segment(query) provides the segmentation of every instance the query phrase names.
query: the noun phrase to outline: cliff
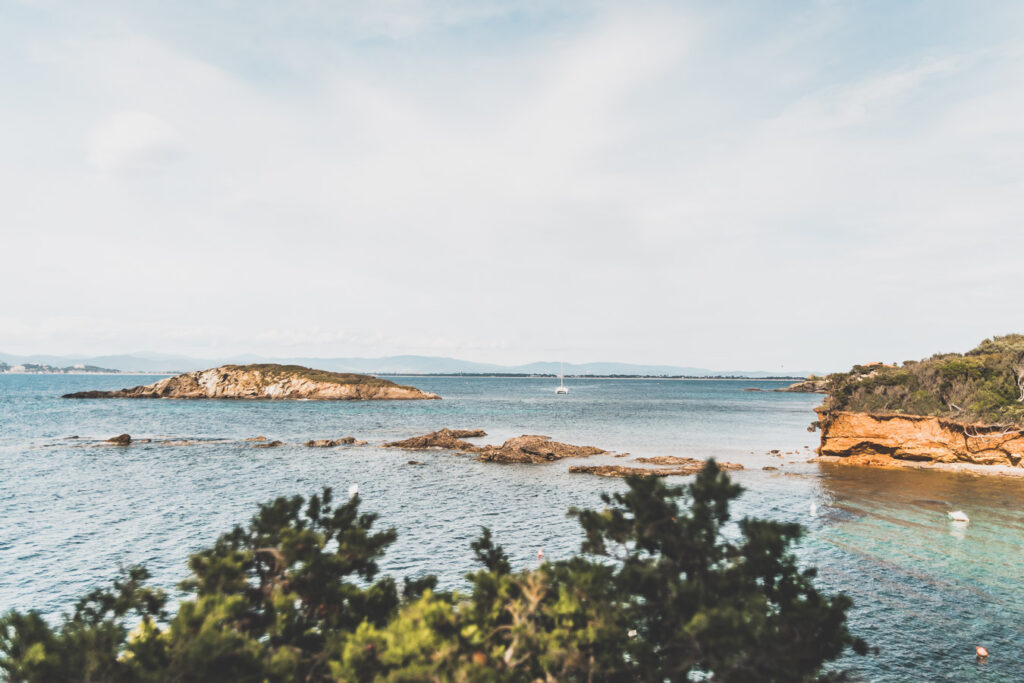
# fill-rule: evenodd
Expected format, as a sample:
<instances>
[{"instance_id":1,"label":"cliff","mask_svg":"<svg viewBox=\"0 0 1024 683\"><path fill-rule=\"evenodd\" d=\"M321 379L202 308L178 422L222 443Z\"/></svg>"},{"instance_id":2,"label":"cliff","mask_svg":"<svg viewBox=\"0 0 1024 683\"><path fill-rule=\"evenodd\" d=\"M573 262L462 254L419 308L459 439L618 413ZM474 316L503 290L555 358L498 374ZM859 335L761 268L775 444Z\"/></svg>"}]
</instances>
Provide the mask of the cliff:
<instances>
[{"instance_id":1,"label":"cliff","mask_svg":"<svg viewBox=\"0 0 1024 683\"><path fill-rule=\"evenodd\" d=\"M189 399L296 399L321 400L396 400L437 399L441 397L409 386L402 386L386 380L366 375L330 372L291 365L257 364L253 365L228 365L201 371L192 372L161 380L153 384L113 391L88 391L64 395L63 398L166 398Z\"/></svg>"},{"instance_id":2,"label":"cliff","mask_svg":"<svg viewBox=\"0 0 1024 683\"><path fill-rule=\"evenodd\" d=\"M821 434L820 456L841 458L850 463L877 465L898 465L910 462L951 464L998 465L1021 467L1024 454L1024 429L985 425L973 425L933 416L897 414L875 414L841 411L828 411L823 407L818 409Z\"/></svg>"}]
</instances>

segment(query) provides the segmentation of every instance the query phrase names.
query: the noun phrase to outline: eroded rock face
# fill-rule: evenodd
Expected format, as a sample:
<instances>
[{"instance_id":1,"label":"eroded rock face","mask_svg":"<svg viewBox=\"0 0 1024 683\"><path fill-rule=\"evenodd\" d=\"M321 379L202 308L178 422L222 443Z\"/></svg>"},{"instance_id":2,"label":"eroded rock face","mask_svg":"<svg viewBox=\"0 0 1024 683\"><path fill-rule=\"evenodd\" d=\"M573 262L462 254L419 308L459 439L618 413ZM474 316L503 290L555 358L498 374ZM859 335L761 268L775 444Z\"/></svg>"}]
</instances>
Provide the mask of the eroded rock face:
<instances>
[{"instance_id":1,"label":"eroded rock face","mask_svg":"<svg viewBox=\"0 0 1024 683\"><path fill-rule=\"evenodd\" d=\"M152 384L114 391L92 391L67 394L63 398L167 398L190 399L297 399L320 400L396 400L437 399L441 397L407 386L402 386L373 376L322 371L299 366L263 365L230 365L184 374L161 380Z\"/></svg>"},{"instance_id":2,"label":"eroded rock face","mask_svg":"<svg viewBox=\"0 0 1024 683\"><path fill-rule=\"evenodd\" d=\"M1021 466L1024 453L1024 430L982 425L969 425L936 417L898 414L879 415L841 411L829 412L819 409L819 421L822 429L820 455L847 458L862 464L898 464L903 461Z\"/></svg>"},{"instance_id":3,"label":"eroded rock face","mask_svg":"<svg viewBox=\"0 0 1024 683\"><path fill-rule=\"evenodd\" d=\"M383 447L408 449L413 450L442 449L472 452L478 447L461 439L487 436L483 430L464 430L443 428L437 431L403 440L386 443Z\"/></svg>"}]
</instances>

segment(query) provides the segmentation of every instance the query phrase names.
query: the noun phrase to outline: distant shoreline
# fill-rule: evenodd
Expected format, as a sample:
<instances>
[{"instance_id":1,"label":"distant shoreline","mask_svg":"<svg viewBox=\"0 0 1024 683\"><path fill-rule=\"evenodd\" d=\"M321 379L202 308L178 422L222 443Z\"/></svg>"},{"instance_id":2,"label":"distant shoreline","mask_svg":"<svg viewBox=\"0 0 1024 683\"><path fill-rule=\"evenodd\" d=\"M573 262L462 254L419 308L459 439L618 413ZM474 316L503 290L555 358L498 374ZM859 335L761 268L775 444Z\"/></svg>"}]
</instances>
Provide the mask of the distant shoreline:
<instances>
[{"instance_id":1,"label":"distant shoreline","mask_svg":"<svg viewBox=\"0 0 1024 683\"><path fill-rule=\"evenodd\" d=\"M731 376L669 376L647 375L565 375L564 379L605 380L668 380L679 381L694 380L739 381L801 381L803 377L789 376L753 377ZM558 379L558 375L547 375L468 373L354 373L383 377L409 377L489 379ZM18 376L65 375L88 376L172 376L183 373L172 371L138 371L92 372L76 371L78 372L0 372L0 376L9 375Z\"/></svg>"},{"instance_id":2,"label":"distant shoreline","mask_svg":"<svg viewBox=\"0 0 1024 683\"><path fill-rule=\"evenodd\" d=\"M563 375L566 380L575 379L628 380L674 380L678 381L691 380L748 381L798 381L806 378L785 376L759 377L725 376L669 376L647 375ZM369 373L375 376L400 377L472 378L513 379L558 379L558 375L494 374L476 374L462 373L454 374L438 373L434 374L418 373Z\"/></svg>"}]
</instances>

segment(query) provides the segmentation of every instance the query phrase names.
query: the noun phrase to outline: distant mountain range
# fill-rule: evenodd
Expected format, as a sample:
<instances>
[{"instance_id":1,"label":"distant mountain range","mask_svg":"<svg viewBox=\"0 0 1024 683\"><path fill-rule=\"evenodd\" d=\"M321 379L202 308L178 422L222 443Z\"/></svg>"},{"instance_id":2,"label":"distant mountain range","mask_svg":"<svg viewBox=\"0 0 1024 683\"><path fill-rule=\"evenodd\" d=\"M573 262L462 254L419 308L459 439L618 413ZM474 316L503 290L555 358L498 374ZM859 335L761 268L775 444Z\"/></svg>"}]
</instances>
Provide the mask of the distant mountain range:
<instances>
[{"instance_id":1,"label":"distant mountain range","mask_svg":"<svg viewBox=\"0 0 1024 683\"><path fill-rule=\"evenodd\" d=\"M332 371L376 374L557 374L560 370L560 363L547 361L511 366L476 362L444 357L405 355L376 358L312 358L308 357L272 358L245 355L227 358L207 359L147 352L118 355L94 356L15 355L0 352L0 361L13 366L29 363L64 367L82 365L114 368L123 372L179 373L227 364L266 363L295 364ZM581 363L565 363L564 370L566 375L597 375L720 377L804 377L811 373L803 371L785 371L713 370L705 368L664 365L646 365L610 362Z\"/></svg>"}]
</instances>

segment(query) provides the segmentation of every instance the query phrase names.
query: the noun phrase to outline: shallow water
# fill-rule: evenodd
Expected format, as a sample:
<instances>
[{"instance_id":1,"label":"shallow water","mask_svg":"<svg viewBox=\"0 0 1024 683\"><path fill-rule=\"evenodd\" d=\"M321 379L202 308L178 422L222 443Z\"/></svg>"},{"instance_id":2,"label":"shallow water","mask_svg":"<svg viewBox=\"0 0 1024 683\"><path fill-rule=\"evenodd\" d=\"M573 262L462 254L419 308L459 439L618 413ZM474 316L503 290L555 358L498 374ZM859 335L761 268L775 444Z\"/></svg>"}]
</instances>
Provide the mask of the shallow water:
<instances>
[{"instance_id":1,"label":"shallow water","mask_svg":"<svg viewBox=\"0 0 1024 683\"><path fill-rule=\"evenodd\" d=\"M116 575L118 566L144 562L153 571L155 583L169 589L185 574L185 558L277 495L308 494L328 485L343 493L356 482L367 507L400 532L382 567L398 575L436 572L447 586L457 586L471 566L469 544L487 524L517 563L533 564L539 546L550 560L575 552L580 541L577 525L564 514L569 505L598 507L600 493L624 486L621 481L567 473L570 461L541 466L501 466L443 452L408 453L377 448L375 444L447 426L487 429L489 444L527 432L638 455L716 456L748 466L735 476L747 489L735 512L804 523L808 531L798 550L802 562L819 567L821 586L853 596L852 629L880 650L878 655L841 660L864 680L1024 681L1024 588L1020 579L1024 533L1024 482L920 471L878 471L803 463L817 439L805 430L820 396L742 391L746 387L774 388L785 383L767 381L575 380L568 396L555 396L551 379L409 378L399 380L445 396L443 401L342 403L213 401L61 400L59 394L88 389L107 389L154 381L154 377L0 375L0 582L0 610L38 608L52 615L68 609L76 596ZM137 438L243 439L259 434L291 444L352 434L371 443L361 448L309 449L296 445L261 450L240 442L226 444L97 446L94 441L126 431ZM972 519L966 527L949 522L946 512L963 508ZM974 645L983 643L993 655L983 666L974 661ZM769 448L798 455L767 456ZM598 457L587 462L626 462Z\"/></svg>"}]
</instances>

